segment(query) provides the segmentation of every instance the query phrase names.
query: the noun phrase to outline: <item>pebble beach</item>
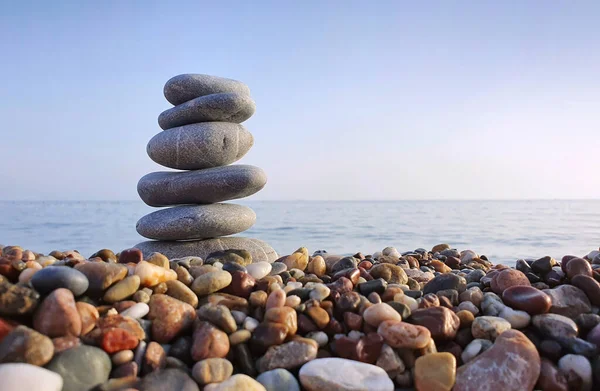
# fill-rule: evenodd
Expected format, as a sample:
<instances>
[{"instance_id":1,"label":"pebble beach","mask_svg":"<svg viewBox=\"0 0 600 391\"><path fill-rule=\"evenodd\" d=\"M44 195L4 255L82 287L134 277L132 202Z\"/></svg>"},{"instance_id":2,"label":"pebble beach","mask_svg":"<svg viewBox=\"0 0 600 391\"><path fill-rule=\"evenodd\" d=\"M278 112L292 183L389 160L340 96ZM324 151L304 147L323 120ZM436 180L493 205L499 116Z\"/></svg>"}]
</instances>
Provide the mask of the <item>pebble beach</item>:
<instances>
[{"instance_id":1,"label":"pebble beach","mask_svg":"<svg viewBox=\"0 0 600 391\"><path fill-rule=\"evenodd\" d=\"M375 254L334 255L320 250L311 254L303 247L272 262L254 260L248 251L232 249L198 257L169 258L158 252L146 254L134 247L117 253L105 248L87 257L76 251L54 251L46 256L17 246L0 246L0 389L4 391L147 390L173 391L278 390L592 390L600 388L600 251L594 250L585 255L516 260L516 268L492 263L485 255L440 244L428 250L422 248L402 253L390 246Z\"/></svg>"}]
</instances>

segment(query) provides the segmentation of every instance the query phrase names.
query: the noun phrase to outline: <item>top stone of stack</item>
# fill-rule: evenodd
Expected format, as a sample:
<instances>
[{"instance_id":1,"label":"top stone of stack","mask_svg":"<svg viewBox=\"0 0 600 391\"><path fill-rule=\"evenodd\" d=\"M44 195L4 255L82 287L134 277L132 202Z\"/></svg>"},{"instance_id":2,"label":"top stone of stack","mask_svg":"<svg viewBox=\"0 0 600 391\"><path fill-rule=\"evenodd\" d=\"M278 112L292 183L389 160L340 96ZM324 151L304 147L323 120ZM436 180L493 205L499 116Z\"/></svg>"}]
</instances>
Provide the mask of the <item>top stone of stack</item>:
<instances>
[{"instance_id":1,"label":"top stone of stack","mask_svg":"<svg viewBox=\"0 0 600 391\"><path fill-rule=\"evenodd\" d=\"M169 79L164 86L164 96L172 105L178 105L199 97L212 94L225 93L232 93L249 96L250 91L247 85L239 81L215 76L200 74L182 74Z\"/></svg>"}]
</instances>

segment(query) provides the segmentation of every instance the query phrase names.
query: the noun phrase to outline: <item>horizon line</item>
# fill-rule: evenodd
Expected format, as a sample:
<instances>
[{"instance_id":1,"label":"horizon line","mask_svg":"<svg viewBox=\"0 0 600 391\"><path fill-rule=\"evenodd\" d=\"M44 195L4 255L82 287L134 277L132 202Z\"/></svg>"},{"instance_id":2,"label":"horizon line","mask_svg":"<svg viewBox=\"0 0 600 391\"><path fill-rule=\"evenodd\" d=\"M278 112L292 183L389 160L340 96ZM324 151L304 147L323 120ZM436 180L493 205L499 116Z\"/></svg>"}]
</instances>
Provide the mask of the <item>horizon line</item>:
<instances>
[{"instance_id":1,"label":"horizon line","mask_svg":"<svg viewBox=\"0 0 600 391\"><path fill-rule=\"evenodd\" d=\"M252 199L238 199L222 201L222 202L239 201L266 202L477 202L485 201L489 202L508 201L600 201L600 198L591 197L589 198L449 198L397 199L260 199L256 200ZM145 203L139 199L49 199L45 200L37 199L0 199L0 202L92 202L139 202L143 204Z\"/></svg>"}]
</instances>

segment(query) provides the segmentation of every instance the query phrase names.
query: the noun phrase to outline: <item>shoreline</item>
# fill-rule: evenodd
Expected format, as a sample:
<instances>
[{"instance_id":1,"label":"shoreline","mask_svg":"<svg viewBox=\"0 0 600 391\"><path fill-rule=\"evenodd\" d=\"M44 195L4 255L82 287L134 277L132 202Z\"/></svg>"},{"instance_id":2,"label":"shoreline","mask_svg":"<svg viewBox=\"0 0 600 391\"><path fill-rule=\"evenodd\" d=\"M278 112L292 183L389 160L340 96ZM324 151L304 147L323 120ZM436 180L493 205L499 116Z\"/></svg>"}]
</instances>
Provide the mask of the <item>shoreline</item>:
<instances>
[{"instance_id":1,"label":"shoreline","mask_svg":"<svg viewBox=\"0 0 600 391\"><path fill-rule=\"evenodd\" d=\"M475 390L485 382L495 389L594 389L600 386L600 251L594 249L582 257L566 255L558 261L550 257L516 261L514 267L493 263L471 250L458 251L443 243L429 250L421 249L402 253L391 246L371 255L340 256L301 248L272 262L254 262L246 250L228 250L201 257L168 258L158 252L145 257L139 249L126 249L117 254L104 248L87 259L74 250L41 255L15 246L0 247L0 382L7 391L24 389L50 391L82 389L115 390L301 390L356 390L433 389Z\"/></svg>"}]
</instances>

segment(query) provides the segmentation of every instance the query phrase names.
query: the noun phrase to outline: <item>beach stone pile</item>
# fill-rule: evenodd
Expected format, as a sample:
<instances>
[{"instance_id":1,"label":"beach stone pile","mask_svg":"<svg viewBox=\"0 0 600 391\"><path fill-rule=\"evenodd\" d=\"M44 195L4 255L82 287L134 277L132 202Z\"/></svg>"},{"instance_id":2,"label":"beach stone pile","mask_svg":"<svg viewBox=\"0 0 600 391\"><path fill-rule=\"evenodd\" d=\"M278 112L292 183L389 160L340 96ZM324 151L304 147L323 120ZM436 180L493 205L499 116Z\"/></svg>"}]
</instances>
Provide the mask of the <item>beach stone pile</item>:
<instances>
[{"instance_id":1,"label":"beach stone pile","mask_svg":"<svg viewBox=\"0 0 600 391\"><path fill-rule=\"evenodd\" d=\"M268 180L262 169L249 165L230 165L243 157L253 145L253 136L241 123L251 117L255 111L255 104L251 97L249 88L241 82L214 76L194 74L184 74L169 79L164 87L164 97L175 106L159 114L158 123L163 130L151 139L147 147L147 153L153 161L168 168L186 171L164 171L150 173L141 178L137 187L141 199L147 204L154 207L170 207L150 213L137 222L136 229L142 236L154 240L141 243L136 246L146 254L158 251L169 257L194 256L205 257L214 251L233 249L244 249L250 252L255 260L272 261L277 258L276 252L266 243L257 239L227 236L245 231L255 223L256 216L253 210L245 206L222 202L250 196L263 188Z\"/></svg>"},{"instance_id":2,"label":"beach stone pile","mask_svg":"<svg viewBox=\"0 0 600 391\"><path fill-rule=\"evenodd\" d=\"M136 247L116 254L106 248L86 258L76 251L55 251L46 256L20 247L0 245L0 390L5 391L61 391L97 390L108 391L223 391L246 390L264 391L455 390L600 390L600 249L581 257L568 255L558 261L550 257L516 260L516 266L497 265L471 250L458 251L445 243L428 250L422 248L401 253L392 246L371 255L340 256L318 251L310 255L305 247L271 262L255 261L250 254L220 251L201 257L169 258L159 252L146 256Z\"/></svg>"}]
</instances>

